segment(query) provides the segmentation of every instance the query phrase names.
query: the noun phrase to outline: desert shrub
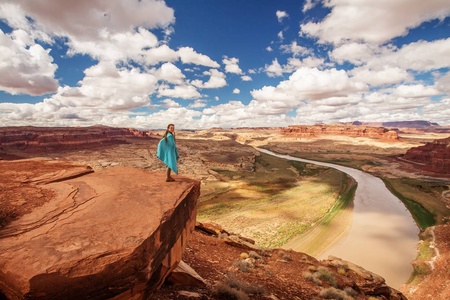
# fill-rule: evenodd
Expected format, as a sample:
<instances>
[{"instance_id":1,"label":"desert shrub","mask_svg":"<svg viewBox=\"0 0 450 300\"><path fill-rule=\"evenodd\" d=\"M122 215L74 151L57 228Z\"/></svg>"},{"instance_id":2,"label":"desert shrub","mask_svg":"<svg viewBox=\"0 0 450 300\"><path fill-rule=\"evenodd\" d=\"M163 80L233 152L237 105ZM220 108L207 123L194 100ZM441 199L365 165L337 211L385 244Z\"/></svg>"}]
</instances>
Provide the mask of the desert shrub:
<instances>
[{"instance_id":1,"label":"desert shrub","mask_svg":"<svg viewBox=\"0 0 450 300\"><path fill-rule=\"evenodd\" d=\"M317 271L314 275L316 277L327 282L329 284L334 287L337 285L336 279L334 275L327 269L323 267L319 267Z\"/></svg>"},{"instance_id":2,"label":"desert shrub","mask_svg":"<svg viewBox=\"0 0 450 300\"><path fill-rule=\"evenodd\" d=\"M261 259L262 261L262 258L259 254L254 251L250 251L249 254L249 256L255 259Z\"/></svg>"},{"instance_id":3,"label":"desert shrub","mask_svg":"<svg viewBox=\"0 0 450 300\"><path fill-rule=\"evenodd\" d=\"M285 259L286 261L290 261L292 260L290 256L290 255L287 254L283 251L279 251L278 254L282 256L284 260Z\"/></svg>"},{"instance_id":4,"label":"desert shrub","mask_svg":"<svg viewBox=\"0 0 450 300\"><path fill-rule=\"evenodd\" d=\"M259 263L266 264L266 263L262 256L258 254L258 253L254 251L250 251L249 254L250 257L258 261Z\"/></svg>"},{"instance_id":5,"label":"desert shrub","mask_svg":"<svg viewBox=\"0 0 450 300\"><path fill-rule=\"evenodd\" d=\"M347 294L347 293L342 290L337 289L333 287L329 287L331 288L326 288L321 290L320 295L322 298L327 299L346 300L352 300L353 298L348 295Z\"/></svg>"},{"instance_id":6,"label":"desert shrub","mask_svg":"<svg viewBox=\"0 0 450 300\"><path fill-rule=\"evenodd\" d=\"M359 295L358 294L354 289L350 287L346 287L345 289L344 287L344 291L350 296L354 298L355 298Z\"/></svg>"},{"instance_id":7,"label":"desert shrub","mask_svg":"<svg viewBox=\"0 0 450 300\"><path fill-rule=\"evenodd\" d=\"M290 261L292 260L290 256L291 255L283 254L283 256L282 256L285 260Z\"/></svg>"},{"instance_id":8,"label":"desert shrub","mask_svg":"<svg viewBox=\"0 0 450 300\"><path fill-rule=\"evenodd\" d=\"M245 300L249 299L248 295L242 291L229 286L229 285L222 283L218 283L213 289L213 294L219 299L224 299L241 300Z\"/></svg>"},{"instance_id":9,"label":"desert shrub","mask_svg":"<svg viewBox=\"0 0 450 300\"><path fill-rule=\"evenodd\" d=\"M309 272L303 272L302 275L304 278L311 281L317 285L321 285L321 281L314 276L314 275Z\"/></svg>"},{"instance_id":10,"label":"desert shrub","mask_svg":"<svg viewBox=\"0 0 450 300\"><path fill-rule=\"evenodd\" d=\"M267 252L271 252L273 250L271 249L259 249L258 251L261 256L268 256Z\"/></svg>"},{"instance_id":11,"label":"desert shrub","mask_svg":"<svg viewBox=\"0 0 450 300\"><path fill-rule=\"evenodd\" d=\"M238 260L240 261L235 261L233 264L233 266L237 267L240 271L245 272L250 272L250 269L253 268L254 268L254 266L250 261L244 260Z\"/></svg>"},{"instance_id":12,"label":"desert shrub","mask_svg":"<svg viewBox=\"0 0 450 300\"><path fill-rule=\"evenodd\" d=\"M253 295L257 294L261 295L265 295L268 293L266 289L262 286L256 285L252 285L248 284L241 279L239 279L236 275L231 273L232 274L228 274L227 279L227 283L230 287L235 288L244 292L248 294L253 294Z\"/></svg>"}]
</instances>

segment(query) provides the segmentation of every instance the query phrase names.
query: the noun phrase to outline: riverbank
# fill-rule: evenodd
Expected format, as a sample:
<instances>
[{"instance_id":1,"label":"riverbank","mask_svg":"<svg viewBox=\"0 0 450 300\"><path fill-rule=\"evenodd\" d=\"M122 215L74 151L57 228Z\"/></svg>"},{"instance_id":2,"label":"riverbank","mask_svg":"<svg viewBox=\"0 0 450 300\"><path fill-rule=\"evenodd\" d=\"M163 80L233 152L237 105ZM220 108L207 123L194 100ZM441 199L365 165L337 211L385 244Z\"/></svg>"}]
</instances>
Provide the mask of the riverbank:
<instances>
[{"instance_id":1,"label":"riverbank","mask_svg":"<svg viewBox=\"0 0 450 300\"><path fill-rule=\"evenodd\" d=\"M369 174L355 169L331 164L302 159L286 155L280 155L261 149L262 152L274 155L281 158L309 163L315 163L319 165L334 168L346 173L354 178L359 185L355 195L352 224L347 236L339 241L332 247L323 252L320 259L331 255L336 256L355 263L384 277L389 285L398 288L407 281L414 270L410 263L417 257L416 248L418 240L419 229L403 203L393 195L389 191L380 179Z\"/></svg>"},{"instance_id":2,"label":"riverbank","mask_svg":"<svg viewBox=\"0 0 450 300\"><path fill-rule=\"evenodd\" d=\"M344 195L350 185L351 179L343 173L334 169L277 158L262 152L256 159L253 171L222 171L217 169L219 180L204 183L198 205L198 213L197 217L200 222L214 222L233 232L237 233L255 240L257 244L266 247L280 247L288 241L309 229L311 225L319 222L331 211L339 211L335 206L336 200Z\"/></svg>"},{"instance_id":3,"label":"riverbank","mask_svg":"<svg viewBox=\"0 0 450 300\"><path fill-rule=\"evenodd\" d=\"M308 230L304 233L292 239L282 246L282 248L289 249L293 249L296 251L303 252L315 257L319 257L328 249L332 247L342 239L347 236L352 224L353 205L353 201L357 185L355 181L350 177L347 185L343 189L335 204L325 217L315 224Z\"/></svg>"}]
</instances>

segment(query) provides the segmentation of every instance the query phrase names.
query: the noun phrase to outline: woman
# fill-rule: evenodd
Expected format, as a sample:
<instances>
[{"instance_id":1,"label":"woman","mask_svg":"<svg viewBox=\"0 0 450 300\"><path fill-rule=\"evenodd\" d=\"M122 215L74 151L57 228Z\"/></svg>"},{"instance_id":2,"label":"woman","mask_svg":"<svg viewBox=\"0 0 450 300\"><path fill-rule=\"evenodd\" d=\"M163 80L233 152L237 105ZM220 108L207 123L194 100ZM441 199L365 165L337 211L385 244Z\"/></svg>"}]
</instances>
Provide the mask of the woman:
<instances>
[{"instance_id":1,"label":"woman","mask_svg":"<svg viewBox=\"0 0 450 300\"><path fill-rule=\"evenodd\" d=\"M177 149L175 142L174 131L174 124L169 124L162 140L159 142L157 152L157 157L166 164L167 168L166 175L166 182L176 181L171 175L171 170L178 174L177 167L177 161L179 157Z\"/></svg>"}]
</instances>

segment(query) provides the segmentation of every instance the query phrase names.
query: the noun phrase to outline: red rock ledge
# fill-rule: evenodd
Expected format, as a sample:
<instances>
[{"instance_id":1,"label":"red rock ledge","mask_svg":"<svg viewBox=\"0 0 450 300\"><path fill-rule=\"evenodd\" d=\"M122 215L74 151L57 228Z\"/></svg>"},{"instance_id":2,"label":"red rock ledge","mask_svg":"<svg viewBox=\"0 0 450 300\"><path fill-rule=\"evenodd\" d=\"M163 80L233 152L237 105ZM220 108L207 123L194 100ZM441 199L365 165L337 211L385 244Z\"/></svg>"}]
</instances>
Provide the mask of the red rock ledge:
<instances>
[{"instance_id":1,"label":"red rock ledge","mask_svg":"<svg viewBox=\"0 0 450 300\"><path fill-rule=\"evenodd\" d=\"M55 196L39 207L13 221L0 230L0 290L8 299L102 299L114 297L118 299L136 299L149 297L162 283L166 277L178 264L189 235L195 225L196 211L196 202L200 192L200 182L188 178L177 176L176 182L166 183L164 175L139 169L116 167L57 182L52 178L51 183L29 180L27 184L36 184L43 185L54 192Z\"/></svg>"}]
</instances>

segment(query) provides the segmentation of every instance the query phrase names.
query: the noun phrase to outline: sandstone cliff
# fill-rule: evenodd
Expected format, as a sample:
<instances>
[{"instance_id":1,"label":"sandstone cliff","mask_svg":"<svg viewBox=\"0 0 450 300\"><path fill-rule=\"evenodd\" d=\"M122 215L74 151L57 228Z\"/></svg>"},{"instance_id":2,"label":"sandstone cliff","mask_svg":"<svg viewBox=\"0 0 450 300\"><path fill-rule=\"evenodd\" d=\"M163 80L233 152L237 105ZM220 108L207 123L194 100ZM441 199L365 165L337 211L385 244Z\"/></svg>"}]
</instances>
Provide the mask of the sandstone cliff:
<instances>
[{"instance_id":1,"label":"sandstone cliff","mask_svg":"<svg viewBox=\"0 0 450 300\"><path fill-rule=\"evenodd\" d=\"M21 211L23 203L17 202L23 197L13 197L14 191L4 199L14 199L7 204L17 213L0 231L0 293L10 299L104 299L114 297L119 299L146 298L160 286L166 277L178 264L196 218L196 202L199 195L200 182L178 176L176 182L166 184L164 175L134 168L117 167L94 172L88 168L52 161L21 160L0 162L4 176L9 177L9 182L2 181L2 198L7 187L17 187L16 192L29 195L25 199L28 204L35 202L29 210Z\"/></svg>"},{"instance_id":2,"label":"sandstone cliff","mask_svg":"<svg viewBox=\"0 0 450 300\"><path fill-rule=\"evenodd\" d=\"M382 139L387 140L394 141L398 140L398 136L397 132L388 130L388 129L380 127L371 127L351 125L311 125L313 126L305 125L293 125L281 130L286 136L299 137L316 137L320 135L339 135L353 137L364 137Z\"/></svg>"},{"instance_id":3,"label":"sandstone cliff","mask_svg":"<svg viewBox=\"0 0 450 300\"><path fill-rule=\"evenodd\" d=\"M408 161L415 162L418 166L424 170L444 174L450 174L450 137L445 139L436 140L430 143L424 144L426 145L409 149L403 156L403 159Z\"/></svg>"},{"instance_id":4,"label":"sandstone cliff","mask_svg":"<svg viewBox=\"0 0 450 300\"><path fill-rule=\"evenodd\" d=\"M10 148L28 151L33 151L75 149L82 147L106 144L119 144L126 143L126 138L137 137L147 137L153 135L150 133L130 128L116 128L104 126L78 127L55 127L51 128L41 127L6 127L0 128L0 149L10 149Z\"/></svg>"}]
</instances>

